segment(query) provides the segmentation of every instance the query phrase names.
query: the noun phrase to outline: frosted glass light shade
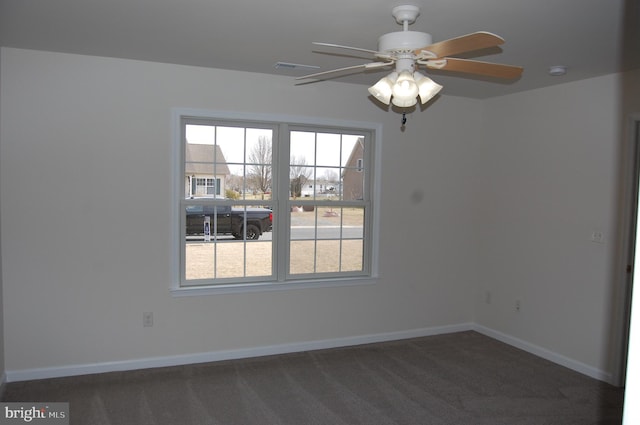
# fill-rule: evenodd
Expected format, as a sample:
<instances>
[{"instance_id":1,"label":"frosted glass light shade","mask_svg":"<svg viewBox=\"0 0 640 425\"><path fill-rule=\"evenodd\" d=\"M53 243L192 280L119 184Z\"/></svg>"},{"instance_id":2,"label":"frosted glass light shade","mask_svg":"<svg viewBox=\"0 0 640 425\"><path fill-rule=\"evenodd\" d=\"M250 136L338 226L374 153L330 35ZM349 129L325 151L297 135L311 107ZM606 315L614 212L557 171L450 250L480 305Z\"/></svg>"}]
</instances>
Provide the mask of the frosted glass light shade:
<instances>
[{"instance_id":1,"label":"frosted glass light shade","mask_svg":"<svg viewBox=\"0 0 640 425\"><path fill-rule=\"evenodd\" d=\"M369 93L384 104L389 105L392 94L392 88L397 78L397 73L394 72L381 79L373 86L368 88Z\"/></svg>"},{"instance_id":2,"label":"frosted glass light shade","mask_svg":"<svg viewBox=\"0 0 640 425\"><path fill-rule=\"evenodd\" d=\"M417 84L414 80L411 72L405 70L400 73L392 89L392 94L393 96L392 103L397 106L402 107L409 107L415 105L417 102L417 97L419 92Z\"/></svg>"},{"instance_id":3,"label":"frosted glass light shade","mask_svg":"<svg viewBox=\"0 0 640 425\"><path fill-rule=\"evenodd\" d=\"M434 97L443 87L443 86L436 83L431 79L416 71L414 74L414 78L418 87L419 95L422 104L424 104Z\"/></svg>"}]
</instances>

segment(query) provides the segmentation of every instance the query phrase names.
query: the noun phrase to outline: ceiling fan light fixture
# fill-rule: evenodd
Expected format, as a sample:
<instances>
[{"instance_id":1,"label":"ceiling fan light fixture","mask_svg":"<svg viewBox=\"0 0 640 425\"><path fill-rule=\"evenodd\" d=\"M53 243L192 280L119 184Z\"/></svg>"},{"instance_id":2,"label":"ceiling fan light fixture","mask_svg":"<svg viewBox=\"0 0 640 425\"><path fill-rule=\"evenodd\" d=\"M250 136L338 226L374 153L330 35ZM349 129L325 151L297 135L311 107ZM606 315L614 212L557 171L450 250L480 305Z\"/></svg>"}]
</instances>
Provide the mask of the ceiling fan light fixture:
<instances>
[{"instance_id":1,"label":"ceiling fan light fixture","mask_svg":"<svg viewBox=\"0 0 640 425\"><path fill-rule=\"evenodd\" d=\"M407 107L415 105L417 102L417 98L419 91L416 83L411 72L406 70L400 72L392 90L393 97L392 102L395 105L401 107Z\"/></svg>"},{"instance_id":2,"label":"ceiling fan light fixture","mask_svg":"<svg viewBox=\"0 0 640 425\"><path fill-rule=\"evenodd\" d=\"M345 49L370 54L377 61L315 73L295 78L297 80L323 77L341 72L359 70L363 71L395 66L395 71L368 88L369 93L383 104L407 108L415 105L420 101L423 105L431 101L444 87L417 71L419 65L431 69L458 72L495 78L510 79L521 78L523 67L479 61L472 59L459 58L455 56L471 52L494 48L503 44L505 40L498 35L485 31L479 31L434 43L430 34L417 31L409 31L409 25L415 22L420 13L420 7L413 5L400 5L393 8L392 13L397 22L403 26L403 30L383 34L378 40L378 50L372 50L335 44L314 42L314 44L327 47ZM553 67L551 73L558 72L560 67Z\"/></svg>"},{"instance_id":3,"label":"ceiling fan light fixture","mask_svg":"<svg viewBox=\"0 0 640 425\"><path fill-rule=\"evenodd\" d=\"M418 87L419 95L422 105L426 103L436 95L439 93L443 86L435 82L428 77L416 71L414 74L414 78Z\"/></svg>"},{"instance_id":4,"label":"ceiling fan light fixture","mask_svg":"<svg viewBox=\"0 0 640 425\"><path fill-rule=\"evenodd\" d=\"M389 105L392 94L393 85L396 81L398 73L394 72L381 79L373 86L368 88L369 93L384 104Z\"/></svg>"}]
</instances>

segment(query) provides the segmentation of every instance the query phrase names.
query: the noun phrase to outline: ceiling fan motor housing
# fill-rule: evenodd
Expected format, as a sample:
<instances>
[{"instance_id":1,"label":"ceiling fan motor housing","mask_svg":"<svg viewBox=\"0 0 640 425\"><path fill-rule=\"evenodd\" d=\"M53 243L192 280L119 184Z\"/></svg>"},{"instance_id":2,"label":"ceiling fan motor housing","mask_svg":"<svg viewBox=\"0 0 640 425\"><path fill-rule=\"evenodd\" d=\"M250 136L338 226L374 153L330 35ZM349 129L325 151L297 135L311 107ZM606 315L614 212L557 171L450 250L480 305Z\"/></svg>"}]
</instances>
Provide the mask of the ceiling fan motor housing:
<instances>
[{"instance_id":1,"label":"ceiling fan motor housing","mask_svg":"<svg viewBox=\"0 0 640 425\"><path fill-rule=\"evenodd\" d=\"M409 52L432 44L432 38L430 34L421 32L411 31L399 31L385 34L378 38L378 51L386 53L403 52Z\"/></svg>"}]
</instances>

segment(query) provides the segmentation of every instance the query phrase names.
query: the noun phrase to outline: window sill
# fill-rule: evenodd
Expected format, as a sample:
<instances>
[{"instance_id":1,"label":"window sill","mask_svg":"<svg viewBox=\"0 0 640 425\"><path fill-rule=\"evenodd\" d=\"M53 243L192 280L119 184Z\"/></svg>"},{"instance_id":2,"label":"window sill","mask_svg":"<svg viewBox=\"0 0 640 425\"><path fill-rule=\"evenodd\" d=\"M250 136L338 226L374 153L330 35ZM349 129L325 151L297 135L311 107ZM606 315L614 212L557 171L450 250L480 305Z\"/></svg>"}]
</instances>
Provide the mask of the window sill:
<instances>
[{"instance_id":1,"label":"window sill","mask_svg":"<svg viewBox=\"0 0 640 425\"><path fill-rule=\"evenodd\" d=\"M376 277L357 277L355 278L346 278L326 280L305 280L281 282L277 282L229 284L181 287L173 287L170 292L173 297L198 296L209 295L243 293L312 288L339 287L345 286L368 285L374 284L378 281Z\"/></svg>"}]
</instances>

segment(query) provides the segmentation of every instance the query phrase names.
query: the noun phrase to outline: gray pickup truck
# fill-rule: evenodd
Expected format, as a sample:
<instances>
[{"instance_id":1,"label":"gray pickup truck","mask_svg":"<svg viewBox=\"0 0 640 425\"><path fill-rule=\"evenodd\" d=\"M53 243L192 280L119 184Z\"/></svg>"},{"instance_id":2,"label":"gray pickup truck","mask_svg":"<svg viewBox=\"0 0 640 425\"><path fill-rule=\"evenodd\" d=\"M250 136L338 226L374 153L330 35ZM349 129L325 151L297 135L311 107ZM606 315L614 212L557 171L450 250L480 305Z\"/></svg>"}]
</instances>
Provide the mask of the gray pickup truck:
<instances>
[{"instance_id":1,"label":"gray pickup truck","mask_svg":"<svg viewBox=\"0 0 640 425\"><path fill-rule=\"evenodd\" d=\"M186 207L186 236L206 235L205 226L208 220L210 235L232 235L235 239L240 239L257 240L264 233L272 230L273 215L271 210L263 208L238 208L225 205L190 205ZM209 220L205 219L209 216Z\"/></svg>"}]
</instances>

